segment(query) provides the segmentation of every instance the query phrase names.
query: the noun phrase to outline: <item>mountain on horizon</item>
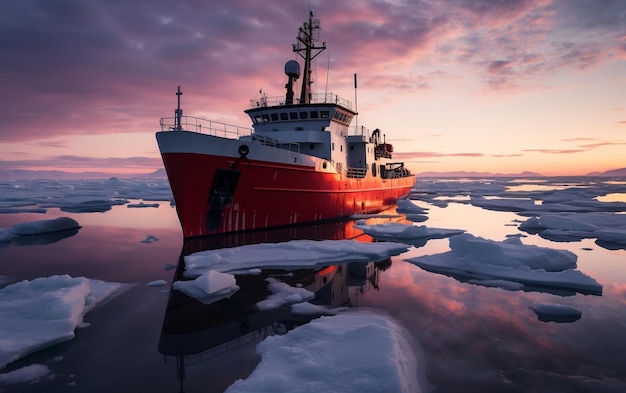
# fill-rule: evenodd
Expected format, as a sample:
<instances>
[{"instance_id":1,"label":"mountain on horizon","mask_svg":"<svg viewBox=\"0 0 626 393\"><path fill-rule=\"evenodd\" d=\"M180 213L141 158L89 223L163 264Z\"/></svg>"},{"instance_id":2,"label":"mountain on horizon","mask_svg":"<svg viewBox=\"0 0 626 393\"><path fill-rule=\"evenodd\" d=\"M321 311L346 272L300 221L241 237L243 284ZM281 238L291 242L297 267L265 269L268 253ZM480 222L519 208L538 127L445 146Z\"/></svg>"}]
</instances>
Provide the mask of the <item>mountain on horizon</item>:
<instances>
[{"instance_id":1,"label":"mountain on horizon","mask_svg":"<svg viewBox=\"0 0 626 393\"><path fill-rule=\"evenodd\" d=\"M96 179L107 179L112 177L125 178L152 178L165 179L167 176L164 168L159 168L152 172L144 174L124 174L104 172L92 171L76 173L56 170L0 170L0 180L38 180L42 179L51 180L73 180ZM532 178L546 176L539 173L529 171L525 171L518 173L499 173L472 171L455 171L441 172L429 171L416 174L418 178L422 177L433 178L459 178L520 177ZM626 177L626 168L620 168L601 172L592 172L579 176L612 177Z\"/></svg>"},{"instance_id":2,"label":"mountain on horizon","mask_svg":"<svg viewBox=\"0 0 626 393\"><path fill-rule=\"evenodd\" d=\"M123 174L106 172L90 171L75 173L56 170L21 170L17 169L7 170L0 170L0 180L73 180L96 179L107 179L112 177L125 178L166 178L165 169L161 168L146 174Z\"/></svg>"},{"instance_id":3,"label":"mountain on horizon","mask_svg":"<svg viewBox=\"0 0 626 393\"><path fill-rule=\"evenodd\" d=\"M626 168L621 168L617 169L609 170L602 172L593 172L586 174L589 176L594 176L621 177L626 177Z\"/></svg>"},{"instance_id":4,"label":"mountain on horizon","mask_svg":"<svg viewBox=\"0 0 626 393\"><path fill-rule=\"evenodd\" d=\"M499 173L486 172L470 171L451 171L449 172L422 172L415 175L418 177L428 177L439 178L443 177L466 178L495 177L545 177L544 175L534 172L526 171L518 173L505 173L507 174Z\"/></svg>"}]
</instances>

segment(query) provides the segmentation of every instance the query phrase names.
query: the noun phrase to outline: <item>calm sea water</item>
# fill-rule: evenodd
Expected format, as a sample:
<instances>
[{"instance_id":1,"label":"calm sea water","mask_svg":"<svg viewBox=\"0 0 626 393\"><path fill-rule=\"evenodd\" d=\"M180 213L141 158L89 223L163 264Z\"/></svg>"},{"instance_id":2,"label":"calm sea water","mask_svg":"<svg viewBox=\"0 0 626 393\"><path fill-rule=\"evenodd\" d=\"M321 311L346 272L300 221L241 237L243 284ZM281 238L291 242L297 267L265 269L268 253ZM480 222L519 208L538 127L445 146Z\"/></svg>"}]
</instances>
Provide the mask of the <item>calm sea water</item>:
<instances>
[{"instance_id":1,"label":"calm sea water","mask_svg":"<svg viewBox=\"0 0 626 393\"><path fill-rule=\"evenodd\" d=\"M248 376L260 360L254 346L267 335L277 334L306 321L294 319L283 309L261 313L253 305L268 295L264 280L266 275L237 277L242 290L229 301L205 307L176 292L168 293L169 286L179 273L176 267L181 256L197 250L300 238L321 239L355 238L362 241L372 240L352 227L353 221L225 237L199 242L183 242L174 209L167 203L160 203L158 208L131 209L121 204L104 213L69 213L50 208L45 215L32 213L0 214L0 228L14 223L66 216L74 218L83 226L76 235L45 245L13 245L0 249L0 273L8 282L60 274L134 284L127 291L85 316L88 327L76 330L76 339L30 356L11 365L11 369L35 363L46 364L53 374L33 383L1 387L1 392L109 392L114 391L179 392L221 392L237 379ZM446 276L426 272L403 259L448 251L448 239L429 240L426 245L379 263L331 266L321 271L301 270L286 279L291 285L300 285L315 291L321 304L372 308L386 311L413 334L420 364L421 386L425 392L626 392L626 277L626 251L601 248L591 238L578 242L553 242L528 233L523 243L573 251L578 255L578 269L604 285L602 296L580 295L563 297L548 293L500 290L463 283ZM511 234L520 233L514 220L526 219L510 212L489 211L463 203L451 203L445 208L414 202L430 209L428 227L463 229L476 236L499 241ZM582 319L572 323L540 322L528 306L544 302L567 304L582 310ZM157 280L167 280L167 286L152 287L145 284ZM150 235L160 240L150 243L141 242Z\"/></svg>"}]
</instances>

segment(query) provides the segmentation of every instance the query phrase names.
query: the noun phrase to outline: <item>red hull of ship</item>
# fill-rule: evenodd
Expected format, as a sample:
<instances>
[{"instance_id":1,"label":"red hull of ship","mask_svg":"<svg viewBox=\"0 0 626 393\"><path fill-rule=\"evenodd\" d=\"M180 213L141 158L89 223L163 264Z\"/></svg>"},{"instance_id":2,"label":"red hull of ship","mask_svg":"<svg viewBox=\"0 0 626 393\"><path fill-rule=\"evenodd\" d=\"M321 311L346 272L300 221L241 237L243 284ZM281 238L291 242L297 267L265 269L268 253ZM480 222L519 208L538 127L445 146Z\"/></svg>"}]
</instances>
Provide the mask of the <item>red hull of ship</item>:
<instances>
[{"instance_id":1,"label":"red hull of ship","mask_svg":"<svg viewBox=\"0 0 626 393\"><path fill-rule=\"evenodd\" d=\"M392 179L383 179L379 177L349 178L335 173L319 172L310 167L249 160L238 162L236 168L241 173L231 202L218 212L219 221L217 225L206 225L211 218L215 224L216 211L211 212L210 195L216 168L229 169L235 160L229 157L191 153L162 153L162 154L183 232L184 238L223 233L261 229L335 219L358 213L374 213L393 206L396 201L409 193L414 183L414 176Z\"/></svg>"}]
</instances>

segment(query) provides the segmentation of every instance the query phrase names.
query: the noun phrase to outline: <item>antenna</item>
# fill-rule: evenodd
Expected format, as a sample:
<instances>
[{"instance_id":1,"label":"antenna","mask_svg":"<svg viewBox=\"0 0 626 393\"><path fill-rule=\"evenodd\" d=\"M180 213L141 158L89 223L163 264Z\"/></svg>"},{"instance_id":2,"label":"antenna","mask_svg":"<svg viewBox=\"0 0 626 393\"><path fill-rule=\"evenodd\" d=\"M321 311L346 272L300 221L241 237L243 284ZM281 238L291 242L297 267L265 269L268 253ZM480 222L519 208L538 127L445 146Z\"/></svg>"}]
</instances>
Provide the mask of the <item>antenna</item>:
<instances>
[{"instance_id":1,"label":"antenna","mask_svg":"<svg viewBox=\"0 0 626 393\"><path fill-rule=\"evenodd\" d=\"M183 111L180 106L181 97L179 97L183 94L180 89L180 86L178 86L178 89L176 93L177 97L178 105L176 110L175 108L175 130L179 131L183 130L182 129L181 119Z\"/></svg>"},{"instance_id":2,"label":"antenna","mask_svg":"<svg viewBox=\"0 0 626 393\"><path fill-rule=\"evenodd\" d=\"M355 72L354 76L354 80L355 98L355 109L356 114L355 116L356 126L356 130L357 134L359 132L358 125L358 111L357 92L357 75Z\"/></svg>"},{"instance_id":3,"label":"antenna","mask_svg":"<svg viewBox=\"0 0 626 393\"><path fill-rule=\"evenodd\" d=\"M330 70L331 55L332 41L332 27L331 25L330 32L329 42L328 49L328 53L327 72L326 77L325 94L325 98L324 102L326 102L326 99L328 91L328 87Z\"/></svg>"}]
</instances>

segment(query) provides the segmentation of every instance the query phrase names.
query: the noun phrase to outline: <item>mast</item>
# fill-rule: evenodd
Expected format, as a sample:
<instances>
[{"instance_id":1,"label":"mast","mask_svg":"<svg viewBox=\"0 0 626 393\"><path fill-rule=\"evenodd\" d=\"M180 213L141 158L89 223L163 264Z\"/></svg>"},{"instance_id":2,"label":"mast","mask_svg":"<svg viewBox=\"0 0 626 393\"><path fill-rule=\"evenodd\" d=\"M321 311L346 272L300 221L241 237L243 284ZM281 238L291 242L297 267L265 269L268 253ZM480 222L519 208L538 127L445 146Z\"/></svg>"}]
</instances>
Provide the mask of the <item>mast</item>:
<instances>
[{"instance_id":1,"label":"mast","mask_svg":"<svg viewBox=\"0 0 626 393\"><path fill-rule=\"evenodd\" d=\"M310 10L308 22L304 22L303 26L299 29L299 33L297 39L297 43L293 45L293 50L304 59L304 67L301 92L300 99L300 103L310 103L311 97L311 85L313 82L311 76L312 72L311 65L311 61L318 55L326 49L325 41L321 46L316 46L316 42L319 37L320 23L320 19L313 19L313 12Z\"/></svg>"}]
</instances>

